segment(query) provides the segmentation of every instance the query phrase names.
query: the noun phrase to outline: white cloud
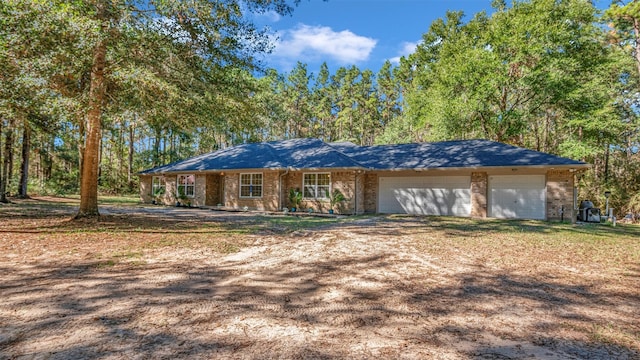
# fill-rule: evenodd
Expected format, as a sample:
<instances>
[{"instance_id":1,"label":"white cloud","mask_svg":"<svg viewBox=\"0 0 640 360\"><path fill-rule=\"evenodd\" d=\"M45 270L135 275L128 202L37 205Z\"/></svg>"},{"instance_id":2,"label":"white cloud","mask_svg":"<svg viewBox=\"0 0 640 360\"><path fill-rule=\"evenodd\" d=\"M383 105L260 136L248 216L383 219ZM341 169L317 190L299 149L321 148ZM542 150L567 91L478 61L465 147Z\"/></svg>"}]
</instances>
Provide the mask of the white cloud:
<instances>
[{"instance_id":1,"label":"white cloud","mask_svg":"<svg viewBox=\"0 0 640 360\"><path fill-rule=\"evenodd\" d=\"M357 35L348 30L345 30L337 32L329 27L315 26L310 26L302 24L293 29L284 31L277 34L279 38L275 45L274 56L285 62L294 61L298 61L305 62L311 60L332 60L342 64L355 64L367 60L377 43L376 39L366 37Z\"/></svg>"},{"instance_id":2,"label":"white cloud","mask_svg":"<svg viewBox=\"0 0 640 360\"><path fill-rule=\"evenodd\" d=\"M275 23L281 20L281 15L274 11L266 11L268 12L260 13L255 13L254 16L259 19L263 19L269 22Z\"/></svg>"},{"instance_id":3,"label":"white cloud","mask_svg":"<svg viewBox=\"0 0 640 360\"><path fill-rule=\"evenodd\" d=\"M415 52L417 48L417 46L422 42L420 41L418 42L404 42L402 43L399 51L397 56L390 59L388 60L393 64L398 65L400 62L400 58L404 56L405 57Z\"/></svg>"}]
</instances>

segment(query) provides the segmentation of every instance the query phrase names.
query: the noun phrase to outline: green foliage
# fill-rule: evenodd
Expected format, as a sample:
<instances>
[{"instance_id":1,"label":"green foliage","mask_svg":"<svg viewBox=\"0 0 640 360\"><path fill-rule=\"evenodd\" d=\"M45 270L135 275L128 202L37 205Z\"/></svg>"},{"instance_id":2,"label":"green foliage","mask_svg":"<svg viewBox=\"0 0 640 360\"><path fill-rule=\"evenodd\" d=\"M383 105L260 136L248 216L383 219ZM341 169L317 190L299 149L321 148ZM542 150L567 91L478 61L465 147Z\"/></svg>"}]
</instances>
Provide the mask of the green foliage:
<instances>
[{"instance_id":1,"label":"green foliage","mask_svg":"<svg viewBox=\"0 0 640 360\"><path fill-rule=\"evenodd\" d=\"M98 214L95 201L96 182L116 184L117 191L122 191L122 183L132 189L133 161L130 157L126 177L122 176L123 160L118 158L118 165L109 157L108 169L98 178L98 168L103 169L105 164L98 164L96 159L105 159L98 146L101 126L111 130L132 127L131 123L122 118L130 118L156 129L186 136L199 128L229 129L228 118L241 125L251 119L253 107L248 94L255 89L254 80L249 74L259 67L253 55L270 50L268 33L252 24L249 14L274 11L282 15L291 13L292 7L284 0L267 1L255 0L192 1L164 1L145 3L132 1L116 2L21 0L1 3L0 58L0 115L21 118L31 113L41 114L43 106L58 110L59 121L77 124L78 151L83 155L83 197L89 203L81 202L81 213ZM128 150L130 154L134 151L130 137ZM106 140L123 137L114 134ZM114 146L121 146L125 141L119 140Z\"/></svg>"},{"instance_id":2,"label":"green foliage","mask_svg":"<svg viewBox=\"0 0 640 360\"><path fill-rule=\"evenodd\" d=\"M182 205L189 206L191 205L191 199L190 197L186 195L184 188L185 187L178 187L178 199Z\"/></svg>"},{"instance_id":3,"label":"green foliage","mask_svg":"<svg viewBox=\"0 0 640 360\"><path fill-rule=\"evenodd\" d=\"M412 56L410 66L416 69L415 80L411 92L406 94L408 119L425 131L427 139L440 140L454 138L486 138L526 146L536 145L540 150L557 152L549 138L560 132L572 135L581 127L584 142L587 126L596 126L597 131L617 132L616 122L590 122L594 116L612 112L612 90L616 88L611 76L611 53L598 36L594 6L584 1L569 1L535 0L514 2L510 8L501 5L490 18L482 12L465 24L460 13L448 13L446 20L436 21L424 38L424 42Z\"/></svg>"},{"instance_id":4,"label":"green foliage","mask_svg":"<svg viewBox=\"0 0 640 360\"><path fill-rule=\"evenodd\" d=\"M78 169L74 169L74 170L70 172L60 171L56 171L50 179L44 183L44 185L42 188L42 192L46 194L64 195L73 194L77 194L79 191L79 185L78 181L79 177L79 173Z\"/></svg>"},{"instance_id":5,"label":"green foliage","mask_svg":"<svg viewBox=\"0 0 640 360\"><path fill-rule=\"evenodd\" d=\"M156 198L160 197L165 194L165 187L159 187L157 188L156 188L152 195Z\"/></svg>"},{"instance_id":6,"label":"green foliage","mask_svg":"<svg viewBox=\"0 0 640 360\"><path fill-rule=\"evenodd\" d=\"M640 47L633 24L640 18L640 1L614 2L601 19L590 2L578 0L491 1L495 12L467 17L453 10L431 24L416 52L400 60L399 67L386 62L377 73L354 66L331 69L324 63L317 72L300 62L287 74L269 70L259 77L255 53L270 50L267 33L250 22L249 12L275 11L287 15L293 10L286 0L266 1L159 1L147 9L141 2L113 2L17 0L0 3L0 120L3 134L10 127L14 154L20 154L22 133L27 126L33 129L30 186L39 193L73 193L79 191L79 169L87 130L86 113L89 103L94 50L99 41L106 40L105 98L102 104L99 191L103 193L136 193L138 171L240 143L298 137L316 137L328 141L351 141L360 145L469 138L488 138L586 161L595 166L581 181L589 189L615 188L617 209L631 209L638 186L640 131L637 92L640 73ZM10 192L15 193L18 165L7 178ZM97 6L106 6L105 18L98 17Z\"/></svg>"},{"instance_id":7,"label":"green foliage","mask_svg":"<svg viewBox=\"0 0 640 360\"><path fill-rule=\"evenodd\" d=\"M294 189L292 188L289 190L288 199L291 207L294 208L299 209L303 196L302 191L301 193L300 189Z\"/></svg>"},{"instance_id":8,"label":"green foliage","mask_svg":"<svg viewBox=\"0 0 640 360\"><path fill-rule=\"evenodd\" d=\"M634 214L640 214L640 192L638 192L632 196L629 200L628 205L628 211Z\"/></svg>"},{"instance_id":9,"label":"green foliage","mask_svg":"<svg viewBox=\"0 0 640 360\"><path fill-rule=\"evenodd\" d=\"M331 209L335 209L337 205L341 204L342 202L346 201L346 199L343 193L338 189L334 189L331 193L327 190L327 194L326 194L329 199Z\"/></svg>"}]
</instances>

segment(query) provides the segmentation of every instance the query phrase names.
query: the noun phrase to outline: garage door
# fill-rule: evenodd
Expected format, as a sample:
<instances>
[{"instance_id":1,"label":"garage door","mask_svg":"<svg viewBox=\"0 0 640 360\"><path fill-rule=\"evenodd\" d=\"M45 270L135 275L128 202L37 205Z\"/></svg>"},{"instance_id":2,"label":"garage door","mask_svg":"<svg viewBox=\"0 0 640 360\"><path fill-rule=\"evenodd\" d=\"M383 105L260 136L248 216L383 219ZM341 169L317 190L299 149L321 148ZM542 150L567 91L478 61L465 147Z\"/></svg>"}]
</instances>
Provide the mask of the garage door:
<instances>
[{"instance_id":1,"label":"garage door","mask_svg":"<svg viewBox=\"0 0 640 360\"><path fill-rule=\"evenodd\" d=\"M470 188L470 176L415 176L411 177L379 177L379 197L378 212L383 213L403 213L419 215L435 215L470 216L471 211Z\"/></svg>"},{"instance_id":2,"label":"garage door","mask_svg":"<svg viewBox=\"0 0 640 360\"><path fill-rule=\"evenodd\" d=\"M545 175L538 175L518 176L510 175L508 176L489 176L489 183L490 190L489 199L489 216L497 218L532 219L545 219Z\"/></svg>"}]
</instances>

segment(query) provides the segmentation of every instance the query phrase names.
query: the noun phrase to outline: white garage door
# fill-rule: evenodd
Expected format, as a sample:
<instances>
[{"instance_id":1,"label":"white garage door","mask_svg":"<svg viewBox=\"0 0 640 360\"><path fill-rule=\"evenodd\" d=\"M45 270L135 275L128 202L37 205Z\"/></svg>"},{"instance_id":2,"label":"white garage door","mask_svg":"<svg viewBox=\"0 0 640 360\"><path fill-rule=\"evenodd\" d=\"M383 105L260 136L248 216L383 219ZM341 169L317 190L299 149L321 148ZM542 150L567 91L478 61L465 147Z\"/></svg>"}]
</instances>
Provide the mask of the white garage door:
<instances>
[{"instance_id":1,"label":"white garage door","mask_svg":"<svg viewBox=\"0 0 640 360\"><path fill-rule=\"evenodd\" d=\"M489 183L490 190L489 199L489 216L497 218L532 219L545 219L545 175L533 175L521 176L509 175L507 176L489 176Z\"/></svg>"},{"instance_id":2,"label":"white garage door","mask_svg":"<svg viewBox=\"0 0 640 360\"><path fill-rule=\"evenodd\" d=\"M448 215L469 217L471 213L470 186L470 176L415 176L411 177L379 177L379 197L378 212L383 213L403 213L419 215Z\"/></svg>"}]
</instances>

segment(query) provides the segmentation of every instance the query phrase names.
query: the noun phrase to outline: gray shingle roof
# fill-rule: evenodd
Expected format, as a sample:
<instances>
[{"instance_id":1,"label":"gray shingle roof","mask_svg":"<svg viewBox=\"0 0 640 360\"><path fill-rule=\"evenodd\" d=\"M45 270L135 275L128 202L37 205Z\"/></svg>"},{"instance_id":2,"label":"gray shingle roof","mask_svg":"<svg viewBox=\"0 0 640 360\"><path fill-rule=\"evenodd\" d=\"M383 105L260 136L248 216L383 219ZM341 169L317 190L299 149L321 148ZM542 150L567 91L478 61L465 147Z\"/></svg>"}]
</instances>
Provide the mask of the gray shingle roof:
<instances>
[{"instance_id":1,"label":"gray shingle roof","mask_svg":"<svg viewBox=\"0 0 640 360\"><path fill-rule=\"evenodd\" d=\"M349 157L318 139L306 138L269 142L244 144L193 157L185 160L143 171L139 174L149 174L171 172L204 171L215 171L249 169L310 169L343 168L361 169L362 167Z\"/></svg>"},{"instance_id":2,"label":"gray shingle roof","mask_svg":"<svg viewBox=\"0 0 640 360\"><path fill-rule=\"evenodd\" d=\"M272 142L268 143L276 153L280 155L284 167L289 167L295 169L310 169L333 168L350 168L359 169L363 167L350 157L324 142L318 139L308 139L296 139Z\"/></svg>"},{"instance_id":3,"label":"gray shingle roof","mask_svg":"<svg viewBox=\"0 0 640 360\"><path fill-rule=\"evenodd\" d=\"M455 168L500 167L531 166L566 166L587 167L585 163L549 154L487 140L462 140L431 143L418 143L394 145L386 145L362 147L349 143L336 143L330 144L367 168L380 170Z\"/></svg>"},{"instance_id":4,"label":"gray shingle roof","mask_svg":"<svg viewBox=\"0 0 640 360\"><path fill-rule=\"evenodd\" d=\"M369 146L358 146L349 142L332 143L328 144L318 139L307 138L259 143L244 144L216 151L141 172L140 174L150 174L172 172L214 171L250 169L328 169L332 168L386 170L419 169L533 166L567 166L584 167L589 166L582 162L487 140L469 140L391 145Z\"/></svg>"}]
</instances>

